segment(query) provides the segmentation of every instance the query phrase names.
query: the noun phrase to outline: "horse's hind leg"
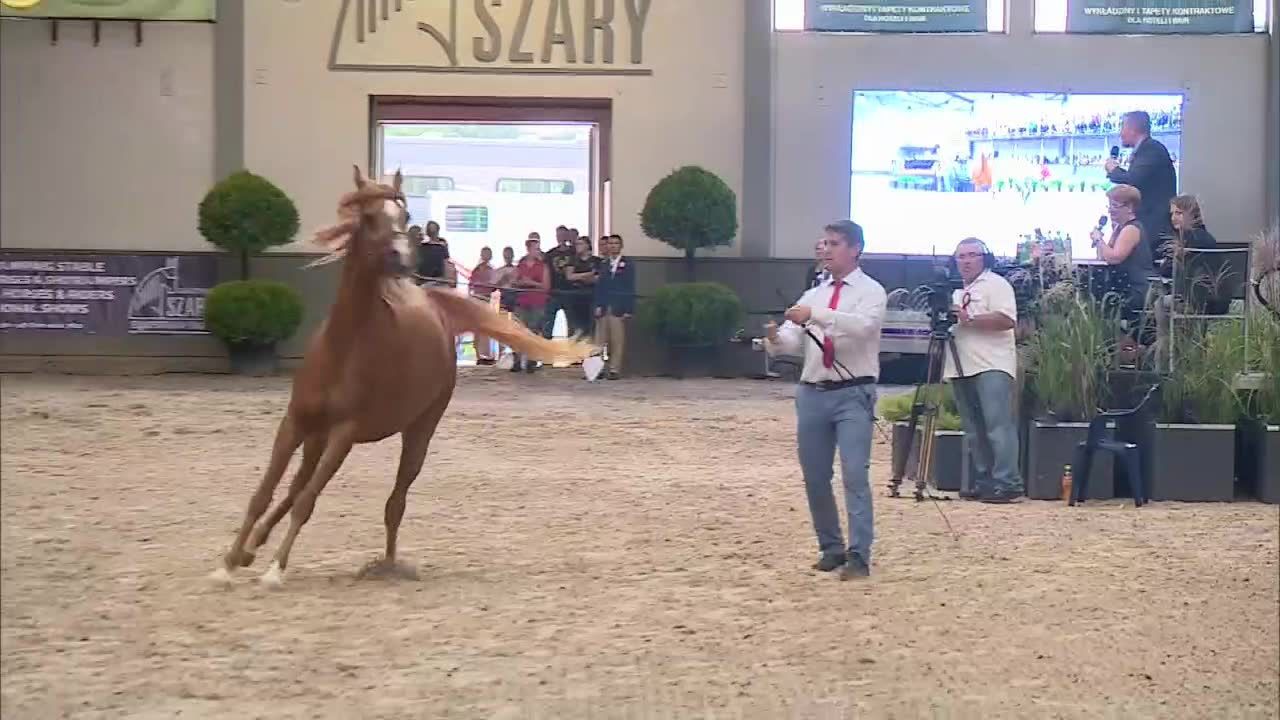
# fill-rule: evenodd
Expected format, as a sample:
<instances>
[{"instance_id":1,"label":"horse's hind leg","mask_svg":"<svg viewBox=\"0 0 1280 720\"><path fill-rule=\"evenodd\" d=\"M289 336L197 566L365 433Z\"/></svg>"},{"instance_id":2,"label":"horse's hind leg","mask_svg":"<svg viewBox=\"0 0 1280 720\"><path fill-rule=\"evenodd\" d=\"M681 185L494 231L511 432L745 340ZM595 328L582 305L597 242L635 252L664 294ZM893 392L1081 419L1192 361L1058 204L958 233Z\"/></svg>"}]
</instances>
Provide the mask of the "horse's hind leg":
<instances>
[{"instance_id":1,"label":"horse's hind leg","mask_svg":"<svg viewBox=\"0 0 1280 720\"><path fill-rule=\"evenodd\" d=\"M384 518L386 533L386 547L383 562L388 569L394 568L396 556L398 531L405 511L408 490L420 473L434 433L447 407L449 399L447 395L402 432L402 450L394 488L385 505Z\"/></svg>"},{"instance_id":2,"label":"horse's hind leg","mask_svg":"<svg viewBox=\"0 0 1280 720\"><path fill-rule=\"evenodd\" d=\"M292 480L286 497L272 509L265 520L256 525L248 540L244 553L247 557L246 566L252 563L257 550L266 542L275 526L291 509L297 497L313 475L325 446L326 436L324 432L317 432L307 437L303 445L303 459Z\"/></svg>"},{"instance_id":3,"label":"horse's hind leg","mask_svg":"<svg viewBox=\"0 0 1280 720\"><path fill-rule=\"evenodd\" d=\"M286 569L291 549L302 527L311 517L318 496L340 467L352 448L355 429L354 424L348 423L332 429L315 471L306 486L299 492L291 509L291 522L285 538L277 550L267 571L261 578L263 585L278 586L283 583L282 573Z\"/></svg>"},{"instance_id":4,"label":"horse's hind leg","mask_svg":"<svg viewBox=\"0 0 1280 720\"><path fill-rule=\"evenodd\" d=\"M269 464L257 489L251 498L240 530L230 549L224 557L223 566L214 572L215 579L226 582L230 579L230 573L239 567L247 565L252 562L253 556L245 552L245 543L256 522L268 508L274 492L288 465L290 458L302 442L302 438L292 417L287 414L278 427Z\"/></svg>"}]
</instances>

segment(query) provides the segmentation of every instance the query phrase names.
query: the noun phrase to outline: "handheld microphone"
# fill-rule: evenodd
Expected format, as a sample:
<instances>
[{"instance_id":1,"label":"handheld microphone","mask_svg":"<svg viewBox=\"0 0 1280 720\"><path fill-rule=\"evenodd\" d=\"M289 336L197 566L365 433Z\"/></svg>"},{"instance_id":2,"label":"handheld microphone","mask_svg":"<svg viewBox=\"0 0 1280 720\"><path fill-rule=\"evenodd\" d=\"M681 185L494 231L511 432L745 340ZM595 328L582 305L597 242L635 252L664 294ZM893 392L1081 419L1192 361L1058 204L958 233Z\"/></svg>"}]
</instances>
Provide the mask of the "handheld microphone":
<instances>
[{"instance_id":1,"label":"handheld microphone","mask_svg":"<svg viewBox=\"0 0 1280 720\"><path fill-rule=\"evenodd\" d=\"M1110 150L1110 158L1119 160L1118 159L1120 155L1120 150L1119 146L1113 145Z\"/></svg>"},{"instance_id":2,"label":"handheld microphone","mask_svg":"<svg viewBox=\"0 0 1280 720\"><path fill-rule=\"evenodd\" d=\"M1108 221L1108 216L1103 215L1100 216L1096 230L1100 234L1105 227ZM1092 247L1097 247L1098 243L1094 242Z\"/></svg>"}]
</instances>

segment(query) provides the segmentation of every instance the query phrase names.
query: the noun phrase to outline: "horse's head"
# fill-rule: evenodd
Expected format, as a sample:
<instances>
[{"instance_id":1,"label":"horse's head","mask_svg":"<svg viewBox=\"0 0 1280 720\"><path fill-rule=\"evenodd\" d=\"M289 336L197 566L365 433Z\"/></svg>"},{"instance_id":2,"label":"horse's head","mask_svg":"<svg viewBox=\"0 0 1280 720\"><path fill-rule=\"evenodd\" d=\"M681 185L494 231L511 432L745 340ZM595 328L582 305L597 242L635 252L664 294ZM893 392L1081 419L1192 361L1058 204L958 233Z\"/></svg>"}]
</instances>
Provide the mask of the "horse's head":
<instances>
[{"instance_id":1,"label":"horse's head","mask_svg":"<svg viewBox=\"0 0 1280 720\"><path fill-rule=\"evenodd\" d=\"M409 218L405 197L401 191L402 175L398 170L391 185L381 184L364 177L358 166L352 168L356 190L342 197L339 207L340 223L318 233L315 240L332 251L316 264L328 262L341 258L374 275L405 275L411 271L412 253L406 227Z\"/></svg>"}]
</instances>

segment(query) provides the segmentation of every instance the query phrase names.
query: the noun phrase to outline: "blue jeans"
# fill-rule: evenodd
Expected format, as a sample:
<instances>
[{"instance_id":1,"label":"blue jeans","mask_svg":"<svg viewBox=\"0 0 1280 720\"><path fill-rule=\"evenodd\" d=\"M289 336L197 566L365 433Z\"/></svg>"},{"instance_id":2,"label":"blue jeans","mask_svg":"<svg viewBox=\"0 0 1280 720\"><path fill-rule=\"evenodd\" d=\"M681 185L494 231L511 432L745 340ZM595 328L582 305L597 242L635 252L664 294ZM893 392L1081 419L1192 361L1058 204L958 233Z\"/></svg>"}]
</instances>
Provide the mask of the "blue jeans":
<instances>
[{"instance_id":1,"label":"blue jeans","mask_svg":"<svg viewBox=\"0 0 1280 720\"><path fill-rule=\"evenodd\" d=\"M849 553L858 555L869 567L874 536L873 507L868 475L876 394L875 386L871 384L824 391L801 383L796 392L798 451L812 521L821 553L834 555L844 551L839 515L832 491L834 450L839 447L844 495L849 527Z\"/></svg>"},{"instance_id":2,"label":"blue jeans","mask_svg":"<svg viewBox=\"0 0 1280 720\"><path fill-rule=\"evenodd\" d=\"M971 440L974 464L977 474L973 489L980 495L1018 496L1024 493L1023 482L1019 472L1019 442L1013 406L1014 379L1004 371L990 370L972 376L952 379L953 392L965 432ZM978 419L983 423L984 434L978 432Z\"/></svg>"},{"instance_id":3,"label":"blue jeans","mask_svg":"<svg viewBox=\"0 0 1280 720\"><path fill-rule=\"evenodd\" d=\"M563 307L564 304L559 295L553 294L550 297L545 307L545 312L540 330L542 335L545 339L552 339L557 315ZM540 329L530 327L535 333Z\"/></svg>"}]
</instances>

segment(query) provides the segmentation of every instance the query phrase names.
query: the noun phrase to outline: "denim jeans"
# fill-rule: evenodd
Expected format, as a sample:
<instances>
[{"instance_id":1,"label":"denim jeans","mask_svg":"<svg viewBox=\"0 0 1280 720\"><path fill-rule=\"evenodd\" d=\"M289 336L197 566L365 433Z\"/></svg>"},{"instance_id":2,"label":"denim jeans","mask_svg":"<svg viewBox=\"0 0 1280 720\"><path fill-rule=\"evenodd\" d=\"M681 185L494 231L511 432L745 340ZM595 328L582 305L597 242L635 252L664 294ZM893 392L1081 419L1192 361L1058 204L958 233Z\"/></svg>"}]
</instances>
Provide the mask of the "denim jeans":
<instances>
[{"instance_id":1,"label":"denim jeans","mask_svg":"<svg viewBox=\"0 0 1280 720\"><path fill-rule=\"evenodd\" d=\"M840 454L841 476L849 528L849 553L858 555L869 567L874 536L873 505L868 476L876 393L874 384L855 386L832 390L822 390L809 385L799 384L796 393L798 450L809 508L820 552L824 554L836 554L845 550L838 511L832 488L834 454L838 446Z\"/></svg>"},{"instance_id":2,"label":"denim jeans","mask_svg":"<svg viewBox=\"0 0 1280 720\"><path fill-rule=\"evenodd\" d=\"M542 323L541 328L535 328L531 326L530 329L536 333L540 332L545 339L552 339L557 315L565 307L560 295L552 294L543 310ZM556 290L553 292L560 292Z\"/></svg>"},{"instance_id":3,"label":"denim jeans","mask_svg":"<svg viewBox=\"0 0 1280 720\"><path fill-rule=\"evenodd\" d=\"M1002 371L990 370L971 376L952 379L953 392L965 432L970 439L977 476L974 483L974 489L979 495L1022 496L1024 489L1019 470L1019 443L1013 403L1014 378ZM985 433L979 433L977 425L980 418Z\"/></svg>"},{"instance_id":4,"label":"denim jeans","mask_svg":"<svg viewBox=\"0 0 1280 720\"><path fill-rule=\"evenodd\" d=\"M544 321L545 311L543 306L523 306L517 308L517 317L532 333L538 333ZM519 368L526 367L533 362L522 354L513 352L513 367Z\"/></svg>"}]
</instances>

